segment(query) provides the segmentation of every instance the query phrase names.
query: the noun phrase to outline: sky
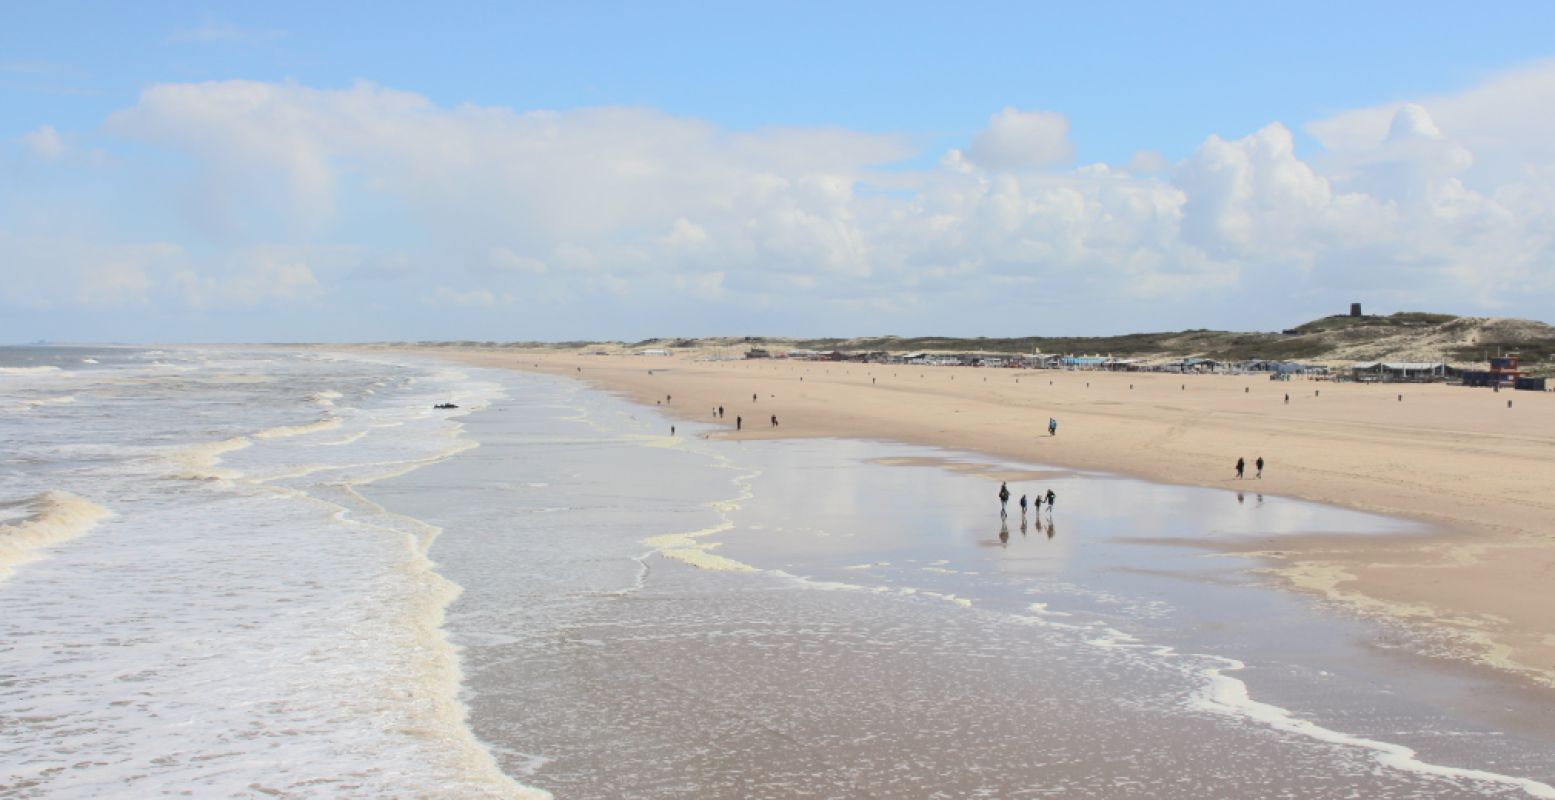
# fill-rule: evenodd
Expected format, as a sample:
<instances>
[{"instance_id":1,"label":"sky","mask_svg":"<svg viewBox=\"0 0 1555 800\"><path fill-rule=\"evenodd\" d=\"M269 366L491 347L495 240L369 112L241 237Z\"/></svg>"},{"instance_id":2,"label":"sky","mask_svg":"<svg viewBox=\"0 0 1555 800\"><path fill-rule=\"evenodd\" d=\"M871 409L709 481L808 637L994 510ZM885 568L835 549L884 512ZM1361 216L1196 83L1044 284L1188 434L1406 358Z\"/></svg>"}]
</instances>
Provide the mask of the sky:
<instances>
[{"instance_id":1,"label":"sky","mask_svg":"<svg viewBox=\"0 0 1555 800\"><path fill-rule=\"evenodd\" d=\"M186 3L0 3L0 343L38 340L120 342L642 339L667 336L1086 335L1192 328L1278 330L1364 302L1369 313L1415 310L1552 320L1555 300L1555 5L1506 1L1469 11L1460 3L975 3L596 4Z\"/></svg>"}]
</instances>

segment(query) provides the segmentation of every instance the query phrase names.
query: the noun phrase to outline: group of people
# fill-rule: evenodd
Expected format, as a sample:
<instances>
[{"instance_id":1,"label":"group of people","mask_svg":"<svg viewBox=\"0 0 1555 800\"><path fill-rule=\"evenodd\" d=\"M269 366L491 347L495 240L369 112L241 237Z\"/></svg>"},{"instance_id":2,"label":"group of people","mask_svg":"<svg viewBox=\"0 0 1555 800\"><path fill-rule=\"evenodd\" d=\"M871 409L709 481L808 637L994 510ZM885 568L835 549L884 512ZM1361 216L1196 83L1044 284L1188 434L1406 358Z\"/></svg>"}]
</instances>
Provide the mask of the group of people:
<instances>
[{"instance_id":1,"label":"group of people","mask_svg":"<svg viewBox=\"0 0 1555 800\"><path fill-rule=\"evenodd\" d=\"M1244 458L1239 457L1236 462L1235 466L1236 478L1239 480L1244 478L1246 463ZM1256 469L1255 478L1261 479L1265 464L1264 459L1259 455L1253 463Z\"/></svg>"},{"instance_id":2,"label":"group of people","mask_svg":"<svg viewBox=\"0 0 1555 800\"><path fill-rule=\"evenodd\" d=\"M1040 513L1044 500L1046 501L1050 514L1056 502L1056 492L1050 488L1045 494L1038 492L1032 498L1030 506L1036 513ZM998 494L1001 506L1001 517L1007 517L1007 507L1011 494L1006 482L1001 482L1001 487ZM1024 494L1019 498L1019 505L1023 516L1027 513L1028 505L1028 496Z\"/></svg>"}]
</instances>

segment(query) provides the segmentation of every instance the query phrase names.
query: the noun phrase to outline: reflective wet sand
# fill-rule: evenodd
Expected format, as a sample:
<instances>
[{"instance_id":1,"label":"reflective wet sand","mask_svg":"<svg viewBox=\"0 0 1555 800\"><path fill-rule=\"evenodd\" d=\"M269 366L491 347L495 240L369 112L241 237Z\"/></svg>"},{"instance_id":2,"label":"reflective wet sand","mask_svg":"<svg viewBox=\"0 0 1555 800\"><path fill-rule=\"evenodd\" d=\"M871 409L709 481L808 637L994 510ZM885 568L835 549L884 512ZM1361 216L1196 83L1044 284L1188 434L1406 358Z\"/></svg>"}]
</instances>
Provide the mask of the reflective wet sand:
<instances>
[{"instance_id":1,"label":"reflective wet sand","mask_svg":"<svg viewBox=\"0 0 1555 800\"><path fill-rule=\"evenodd\" d=\"M1228 548L1277 549L1281 534L1386 535L1408 547L1411 524L1259 495L1165 486L1017 464L982 464L954 453L854 441L709 442L682 424L676 441L653 412L548 377L514 376L511 399L467 421L480 448L371 489L375 501L446 528L432 555L465 593L450 609L446 626L462 650L472 725L511 775L564 797L1244 797L1392 797L1549 796L1555 769L1555 734L1517 686L1459 665L1397 654L1401 631L1327 610L1308 598L1278 591L1252 560L1221 555ZM1054 489L1057 509L999 517L998 476L1032 478L1011 484L1014 496ZM753 571L702 569L643 542L692 533L693 549ZM946 470L943 459L974 463Z\"/></svg>"}]
</instances>

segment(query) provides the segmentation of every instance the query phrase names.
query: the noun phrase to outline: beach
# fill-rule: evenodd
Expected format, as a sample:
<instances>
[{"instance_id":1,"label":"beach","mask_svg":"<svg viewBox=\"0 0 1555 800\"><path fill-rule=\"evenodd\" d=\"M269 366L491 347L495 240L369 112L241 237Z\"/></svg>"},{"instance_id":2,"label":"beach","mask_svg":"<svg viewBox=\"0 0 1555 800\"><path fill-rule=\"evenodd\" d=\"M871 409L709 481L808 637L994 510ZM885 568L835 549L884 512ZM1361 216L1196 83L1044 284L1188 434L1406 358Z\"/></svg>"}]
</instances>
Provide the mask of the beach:
<instances>
[{"instance_id":1,"label":"beach","mask_svg":"<svg viewBox=\"0 0 1555 800\"><path fill-rule=\"evenodd\" d=\"M723 421L674 413L700 391L729 391L724 376L634 398L578 380L600 362L480 366L414 353L308 348L37 348L0 349L4 486L0 514L0 796L217 795L640 798L851 797L1555 797L1555 727L1546 714L1548 687L1466 657L1472 645L1392 614L1360 614L1300 591L1268 569L1300 562L1271 555L1307 542L1409 551L1443 536L1430 523L1259 491L1275 478L1197 487L954 444L918 443L802 423L808 405L784 387L828 396L828 379L757 379L759 415L728 400ZM1057 435L1033 441L1050 444L1084 427L1064 411ZM679 368L656 360L645 393ZM733 414L756 420L732 434Z\"/></svg>"},{"instance_id":2,"label":"beach","mask_svg":"<svg viewBox=\"0 0 1555 800\"><path fill-rule=\"evenodd\" d=\"M1289 586L1318 594L1353 610L1409 623L1433 634L1432 654L1490 665L1547 687L1555 684L1555 604L1548 600L1548 579L1555 566L1555 541L1547 527L1555 505L1547 491L1555 479L1555 396L1532 392L1499 392L1444 385L1395 385L1269 380L1263 376L1036 371L771 360L714 361L672 357L440 348L430 351L468 363L566 375L621 394L679 419L711 423L718 438L848 437L911 443L978 452L997 458L1111 472L1157 481L1298 498L1414 520L1430 527L1408 540L1292 535L1257 553ZM1232 467L1239 456L1248 462L1247 478L1237 481ZM1258 456L1268 463L1261 480L1253 477ZM1058 420L1057 436L1046 434L1048 418Z\"/></svg>"}]
</instances>

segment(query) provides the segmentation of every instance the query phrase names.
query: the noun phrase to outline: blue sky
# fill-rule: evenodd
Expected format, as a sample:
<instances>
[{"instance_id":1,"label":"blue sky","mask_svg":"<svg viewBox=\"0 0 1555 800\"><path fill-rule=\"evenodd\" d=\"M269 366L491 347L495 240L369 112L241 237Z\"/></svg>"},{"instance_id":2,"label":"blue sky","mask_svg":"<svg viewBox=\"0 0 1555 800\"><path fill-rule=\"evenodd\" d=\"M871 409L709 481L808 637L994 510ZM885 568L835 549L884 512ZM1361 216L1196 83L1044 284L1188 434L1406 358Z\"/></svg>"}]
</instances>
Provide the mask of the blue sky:
<instances>
[{"instance_id":1,"label":"blue sky","mask_svg":"<svg viewBox=\"0 0 1555 800\"><path fill-rule=\"evenodd\" d=\"M0 339L209 340L640 337L689 334L953 334L1100 333L1166 327L1282 327L1363 299L1375 308L1539 316L1555 296L1550 247L1555 81L1555 11L1547 5L1316 4L1046 5L801 4L743 9L720 4L462 5L449 9L381 4L55 4L10 4L0 36L0 200Z\"/></svg>"}]
</instances>

